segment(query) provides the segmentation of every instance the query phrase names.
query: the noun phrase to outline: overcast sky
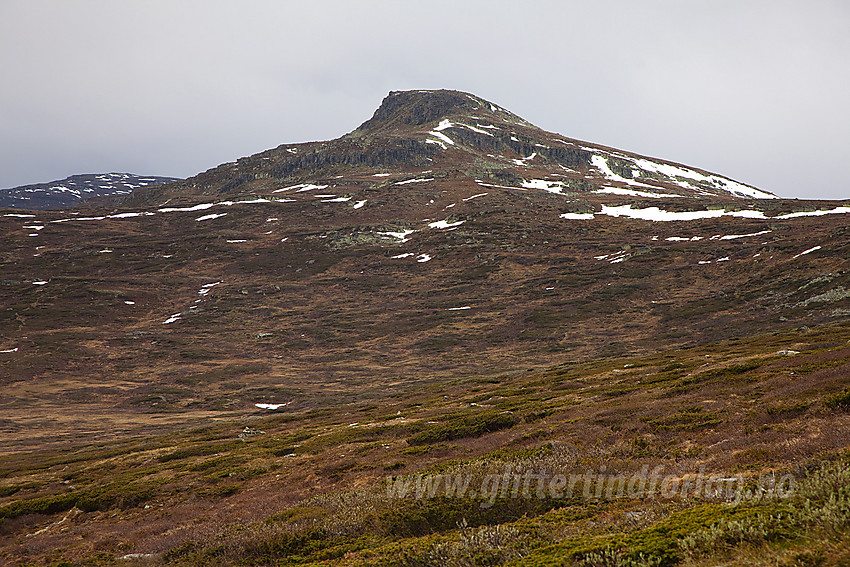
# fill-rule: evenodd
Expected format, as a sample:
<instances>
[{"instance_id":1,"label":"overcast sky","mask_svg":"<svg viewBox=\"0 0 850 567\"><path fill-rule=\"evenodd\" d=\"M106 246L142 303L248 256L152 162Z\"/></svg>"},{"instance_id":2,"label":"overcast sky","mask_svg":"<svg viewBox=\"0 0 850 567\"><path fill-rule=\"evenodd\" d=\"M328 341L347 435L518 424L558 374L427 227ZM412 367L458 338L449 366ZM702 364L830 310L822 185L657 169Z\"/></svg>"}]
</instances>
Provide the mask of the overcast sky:
<instances>
[{"instance_id":1,"label":"overcast sky","mask_svg":"<svg viewBox=\"0 0 850 567\"><path fill-rule=\"evenodd\" d=\"M231 0L0 0L0 188L49 181L73 174L114 171L186 177L228 161L286 143L330 139L349 132L371 116L389 90L450 88L470 92L504 107L549 131L714 171L785 197L850 199L850 3L846 0L645 0L525 1Z\"/></svg>"}]
</instances>

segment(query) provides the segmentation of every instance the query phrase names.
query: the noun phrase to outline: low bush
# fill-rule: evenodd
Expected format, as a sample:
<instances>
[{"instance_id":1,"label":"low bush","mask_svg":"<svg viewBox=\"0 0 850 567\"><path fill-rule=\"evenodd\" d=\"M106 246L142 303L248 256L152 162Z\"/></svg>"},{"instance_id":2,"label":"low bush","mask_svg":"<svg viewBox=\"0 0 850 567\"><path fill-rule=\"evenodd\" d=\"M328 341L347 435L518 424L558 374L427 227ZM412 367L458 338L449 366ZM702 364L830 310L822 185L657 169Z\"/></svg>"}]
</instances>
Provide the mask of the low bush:
<instances>
[{"instance_id":1,"label":"low bush","mask_svg":"<svg viewBox=\"0 0 850 567\"><path fill-rule=\"evenodd\" d=\"M128 508L136 506L153 497L157 493L158 485L152 483L130 482L115 482L106 485L90 487L82 490L30 499L15 501L0 508L0 519L6 518L10 519L29 514L51 514L69 510L75 507L87 512L103 510L114 508Z\"/></svg>"},{"instance_id":2,"label":"low bush","mask_svg":"<svg viewBox=\"0 0 850 567\"><path fill-rule=\"evenodd\" d=\"M846 388L840 392L830 395L824 401L824 403L829 409L846 411L850 410L850 388Z\"/></svg>"},{"instance_id":3,"label":"low bush","mask_svg":"<svg viewBox=\"0 0 850 567\"><path fill-rule=\"evenodd\" d=\"M469 437L478 437L493 432L512 427L519 422L513 414L482 411L482 412L451 417L447 421L433 425L422 431L407 438L408 445L421 445Z\"/></svg>"},{"instance_id":4,"label":"low bush","mask_svg":"<svg viewBox=\"0 0 850 567\"><path fill-rule=\"evenodd\" d=\"M224 445L215 445L205 444L176 449L168 453L161 454L156 458L159 462L163 463L175 460L183 459L195 456L205 456L215 454L226 450L228 447Z\"/></svg>"},{"instance_id":5,"label":"low bush","mask_svg":"<svg viewBox=\"0 0 850 567\"><path fill-rule=\"evenodd\" d=\"M703 407L697 406L693 406L685 408L674 414L653 418L641 418L653 431L667 431L672 430L676 431L693 430L717 426L723 421L717 413L704 411Z\"/></svg>"}]
</instances>

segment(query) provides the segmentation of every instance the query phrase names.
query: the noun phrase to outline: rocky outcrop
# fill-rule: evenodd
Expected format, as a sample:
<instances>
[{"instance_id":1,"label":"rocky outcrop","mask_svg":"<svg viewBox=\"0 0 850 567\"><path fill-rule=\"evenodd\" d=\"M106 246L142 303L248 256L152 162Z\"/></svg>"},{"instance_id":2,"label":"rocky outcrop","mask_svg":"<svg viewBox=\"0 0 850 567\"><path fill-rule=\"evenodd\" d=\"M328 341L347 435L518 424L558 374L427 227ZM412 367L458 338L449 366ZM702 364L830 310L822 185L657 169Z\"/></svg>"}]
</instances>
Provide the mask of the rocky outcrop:
<instances>
[{"instance_id":1,"label":"rocky outcrop","mask_svg":"<svg viewBox=\"0 0 850 567\"><path fill-rule=\"evenodd\" d=\"M465 93L447 90L436 91L412 91L390 92L376 111L371 119L363 123L357 130L365 132L373 132L401 126L418 126L439 120L448 116L461 113L471 114L479 110L485 102Z\"/></svg>"}]
</instances>

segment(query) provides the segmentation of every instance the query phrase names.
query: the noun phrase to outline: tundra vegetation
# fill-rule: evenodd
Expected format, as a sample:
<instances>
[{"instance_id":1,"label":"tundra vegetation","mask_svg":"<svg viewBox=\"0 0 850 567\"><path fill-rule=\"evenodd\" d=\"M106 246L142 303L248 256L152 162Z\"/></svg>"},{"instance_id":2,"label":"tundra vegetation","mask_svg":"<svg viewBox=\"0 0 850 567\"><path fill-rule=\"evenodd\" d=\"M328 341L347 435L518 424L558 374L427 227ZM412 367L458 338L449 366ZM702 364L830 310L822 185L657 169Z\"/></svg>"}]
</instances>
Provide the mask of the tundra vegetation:
<instances>
[{"instance_id":1,"label":"tundra vegetation","mask_svg":"<svg viewBox=\"0 0 850 567\"><path fill-rule=\"evenodd\" d=\"M439 382L392 392L381 400L352 398L340 406L291 411L284 407L238 420L223 419L186 430L83 445L61 455L32 452L0 458L0 511L4 562L23 565L115 565L119 564L212 565L585 565L839 564L850 560L850 455L847 451L850 417L846 376L850 368L850 325L834 324L634 357L615 357ZM645 477L648 470L657 471L657 488L635 492L599 482ZM720 490L693 489L697 477L734 483Z\"/></svg>"}]
</instances>

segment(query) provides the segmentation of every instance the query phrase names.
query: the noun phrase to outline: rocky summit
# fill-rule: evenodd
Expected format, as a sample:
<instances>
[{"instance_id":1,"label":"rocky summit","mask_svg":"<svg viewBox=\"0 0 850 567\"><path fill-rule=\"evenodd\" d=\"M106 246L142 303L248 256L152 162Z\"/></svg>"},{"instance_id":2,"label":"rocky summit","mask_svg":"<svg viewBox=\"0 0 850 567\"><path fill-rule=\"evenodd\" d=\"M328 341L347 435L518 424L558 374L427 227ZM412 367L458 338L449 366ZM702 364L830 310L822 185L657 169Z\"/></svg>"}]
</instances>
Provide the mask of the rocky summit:
<instances>
[{"instance_id":1,"label":"rocky summit","mask_svg":"<svg viewBox=\"0 0 850 567\"><path fill-rule=\"evenodd\" d=\"M663 565L686 558L675 535L705 528L715 512L730 522L752 517L677 504L597 499L592 509L553 500L448 501L445 508L415 500L393 504L372 490L386 474L417 474L448 463L467 472L501 464L548 467L582 463L624 470L660 462L680 476L701 465L728 477L736 471L784 470L846 446L847 421L841 389L850 354L849 202L787 200L721 174L550 133L471 93L442 90L391 92L369 120L339 139L280 146L171 183L139 187L118 199L71 211L0 210L0 405L4 407L0 515L13 521L1 537L5 561L90 561L103 556L180 564L266 564L297 560L316 564L469 565L460 543L500 564L525 558L534 566L596 560L592 553L655 553ZM717 548L698 535L688 553ZM624 536L608 540L587 518Z\"/></svg>"}]
</instances>

